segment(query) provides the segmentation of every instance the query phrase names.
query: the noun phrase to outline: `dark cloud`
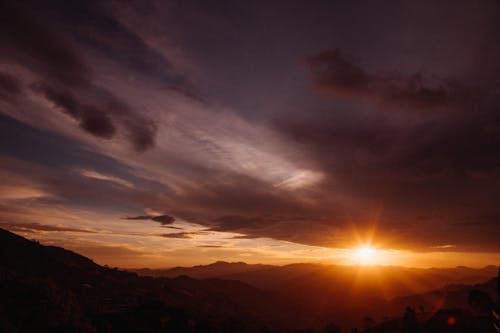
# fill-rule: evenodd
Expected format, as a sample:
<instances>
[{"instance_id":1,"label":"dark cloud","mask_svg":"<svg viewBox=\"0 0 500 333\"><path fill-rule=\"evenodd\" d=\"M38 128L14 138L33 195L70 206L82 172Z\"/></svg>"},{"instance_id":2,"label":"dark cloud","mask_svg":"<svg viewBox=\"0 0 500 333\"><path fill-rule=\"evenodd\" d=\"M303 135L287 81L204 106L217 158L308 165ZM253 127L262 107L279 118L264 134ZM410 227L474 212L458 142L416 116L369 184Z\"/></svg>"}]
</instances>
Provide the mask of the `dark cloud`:
<instances>
[{"instance_id":1,"label":"dark cloud","mask_svg":"<svg viewBox=\"0 0 500 333\"><path fill-rule=\"evenodd\" d=\"M22 90L20 81L14 77L7 73L0 72L0 99L5 99L3 100L11 101L21 94Z\"/></svg>"},{"instance_id":2,"label":"dark cloud","mask_svg":"<svg viewBox=\"0 0 500 333\"><path fill-rule=\"evenodd\" d=\"M115 135L116 129L109 115L93 106L89 105L81 104L71 92L67 91L57 91L53 88L45 84L34 85L34 90L42 94L58 108L78 121L80 127L89 133L99 137L108 139L113 137Z\"/></svg>"},{"instance_id":3,"label":"dark cloud","mask_svg":"<svg viewBox=\"0 0 500 333\"><path fill-rule=\"evenodd\" d=\"M172 224L175 220L175 218L171 216L167 215L158 215L160 216L155 216L151 217L151 220L157 222L161 223L163 225L167 225Z\"/></svg>"},{"instance_id":4,"label":"dark cloud","mask_svg":"<svg viewBox=\"0 0 500 333\"><path fill-rule=\"evenodd\" d=\"M433 75L425 75L420 72L406 77L397 72L382 74L376 74L368 72L345 57L339 49L332 51L325 51L306 60L313 73L313 81L316 87L334 95L361 101L365 100L377 102L386 107L401 109L414 109L425 110L451 107L466 103L471 103L481 97L480 92L462 85L455 80L439 78Z\"/></svg>"},{"instance_id":5,"label":"dark cloud","mask_svg":"<svg viewBox=\"0 0 500 333\"><path fill-rule=\"evenodd\" d=\"M456 229L456 219L465 216L498 215L494 198L499 194L498 179L500 171L500 138L496 130L500 120L500 97L483 92L498 89L489 82L473 89L458 81L440 80L430 82L418 75L406 77L400 74L372 74L347 59L338 51L328 51L309 59L309 64L314 71L315 84L322 89L353 104L348 111L332 106L330 110L308 110L302 113L284 114L275 123L276 127L289 138L301 145L304 160L324 173L324 180L320 187L324 194L340 192L339 205L344 207L354 224L375 218L380 231L388 234L400 244L421 250L441 243L452 244L458 249L477 250L481 248L498 249L491 236L492 227L481 227L477 219L474 223L477 227L472 235ZM448 112L388 113L377 112L381 107L391 109L434 110L440 108ZM421 216L431 216L437 212L442 213L430 219L422 219ZM478 72L476 77L483 77L483 73ZM346 221L344 216L336 221ZM484 245L476 246L480 242Z\"/></svg>"},{"instance_id":6,"label":"dark cloud","mask_svg":"<svg viewBox=\"0 0 500 333\"><path fill-rule=\"evenodd\" d=\"M32 85L32 90L43 95L48 100L53 103L55 107L67 114L77 121L82 129L95 136L107 139L114 137L117 131L118 126L123 126L126 133L126 137L136 152L142 152L151 148L155 145L156 125L152 120L142 117L131 110L129 106L119 100L107 91L103 91L97 90L102 97L99 105L93 105L82 102L77 98L76 94L69 90L60 88L56 88L45 83L37 83Z\"/></svg>"},{"instance_id":7,"label":"dark cloud","mask_svg":"<svg viewBox=\"0 0 500 333\"><path fill-rule=\"evenodd\" d=\"M172 229L177 230L183 230L183 228L174 226L164 226L164 228Z\"/></svg>"},{"instance_id":8,"label":"dark cloud","mask_svg":"<svg viewBox=\"0 0 500 333\"><path fill-rule=\"evenodd\" d=\"M499 233L495 221L498 211L495 198L499 195L500 163L500 138L497 128L500 123L500 82L490 74L499 70L498 56L500 49L494 41L500 32L497 3L493 12L486 10L490 4L468 9L475 14L473 22L469 22L471 35L466 38L454 28L454 23L431 17L430 24L423 28L417 19L414 26L397 23L391 26L408 28L405 34L396 31L385 35L402 44L408 36L419 42L402 51L393 42L382 47L382 39L377 39L360 53L359 48L353 57L338 49L321 52L306 59L315 88L334 97L316 107L313 103L301 110L281 113L274 122L275 128L296 144L306 165L322 172L324 178L317 190L325 196L335 196L342 213L330 219L338 226L362 230L371 224L377 228L376 237L396 246L426 251L444 244L453 245L453 251L499 251L493 235ZM428 43L429 32L443 33L444 29L450 29L439 43ZM453 13L462 22L472 18L463 8ZM475 50L465 59L452 57L467 49L464 44ZM431 51L438 45L443 52L449 52L450 57ZM473 41L481 35L485 37L479 48ZM422 14L408 13L409 19L421 18ZM423 4L415 10L428 10L429 4ZM460 66L447 66L458 59ZM447 11L447 5L439 6L439 10ZM382 110L412 112L378 112ZM318 205L318 211L325 209Z\"/></svg>"},{"instance_id":9,"label":"dark cloud","mask_svg":"<svg viewBox=\"0 0 500 333\"><path fill-rule=\"evenodd\" d=\"M272 218L268 219L258 216L243 216L234 215L230 216L223 216L218 218L214 220L216 226L212 227L211 230L218 231L238 231L256 229L268 225L272 222Z\"/></svg>"},{"instance_id":10,"label":"dark cloud","mask_svg":"<svg viewBox=\"0 0 500 333\"><path fill-rule=\"evenodd\" d=\"M4 51L0 57L4 58L9 56L10 60L15 59L24 65L42 73L46 76L71 85L84 85L88 83L88 75L90 71L78 54L67 41L50 22L44 20L43 16L37 15L28 7L17 2L3 1L0 9L3 14L0 26L0 39Z\"/></svg>"},{"instance_id":11,"label":"dark cloud","mask_svg":"<svg viewBox=\"0 0 500 333\"><path fill-rule=\"evenodd\" d=\"M120 126L135 151L142 152L151 148L155 145L156 128L155 122L143 116L104 88L97 87L93 82L93 74L84 58L80 56L76 43L69 42L71 36L63 35L59 32L61 28L59 21L47 19L55 13L40 8L35 4L29 8L20 4L14 4L7 1L4 5L4 13L9 13L8 17L1 22L2 26L0 30L0 41L7 52L3 52L0 56L11 62L17 62L35 72L40 78L40 82L33 84L32 88L50 101L63 112L69 115L77 121L80 128L97 137L109 139L115 136ZM3 73L0 77L0 96L5 98L7 94L11 97L22 92L18 82L11 77ZM98 96L96 101L89 100L89 96ZM45 15L35 14L36 10L43 11ZM125 34L125 30L121 29L121 33Z\"/></svg>"},{"instance_id":12,"label":"dark cloud","mask_svg":"<svg viewBox=\"0 0 500 333\"><path fill-rule=\"evenodd\" d=\"M351 220L362 229L360 221L377 221L380 233L392 234L389 238L397 239L397 243L413 248L423 249L427 246L444 242L456 245L456 249L472 248L497 249L492 236L493 223L487 227L477 228L474 235L458 231L454 226L456 219L465 216L497 216L496 198L499 194L500 137L486 131L489 125L498 123L498 113L482 109L480 118L475 115L458 116L402 126L373 116L339 115L337 111L311 111L312 116L290 117L277 123L277 127L287 136L305 147L303 158L323 173L324 179L319 188L325 197L338 192L338 205L343 207L344 214L332 219L337 224ZM475 218L472 223L478 226L483 223ZM324 208L318 205L318 212L324 212ZM483 244L477 247L472 244Z\"/></svg>"},{"instance_id":13,"label":"dark cloud","mask_svg":"<svg viewBox=\"0 0 500 333\"><path fill-rule=\"evenodd\" d=\"M240 233L241 235L233 237L237 239L270 238L311 245L317 245L330 247L335 246L349 246L350 238L345 235L340 235L338 231L346 226L344 220L334 217L335 213L330 212L326 209L322 209L320 202L309 211L307 216L287 215L274 215L270 214L256 215L249 212L245 215L229 215L220 217L213 220L208 230L212 231ZM330 216L318 217L318 213Z\"/></svg>"},{"instance_id":14,"label":"dark cloud","mask_svg":"<svg viewBox=\"0 0 500 333\"><path fill-rule=\"evenodd\" d=\"M139 216L130 216L130 217L128 216L123 218L123 219L132 220L151 220L152 218L152 216L146 215L141 215Z\"/></svg>"},{"instance_id":15,"label":"dark cloud","mask_svg":"<svg viewBox=\"0 0 500 333\"><path fill-rule=\"evenodd\" d=\"M136 117L127 117L124 121L124 125L128 134L128 137L134 149L138 152L142 152L154 147L155 143L155 138L157 130L157 126L152 120L144 118Z\"/></svg>"},{"instance_id":16,"label":"dark cloud","mask_svg":"<svg viewBox=\"0 0 500 333\"><path fill-rule=\"evenodd\" d=\"M163 226L167 226L175 222L175 218L171 216L167 215L142 215L138 216L124 217L124 219L131 220L149 220L153 221L158 222Z\"/></svg>"},{"instance_id":17,"label":"dark cloud","mask_svg":"<svg viewBox=\"0 0 500 333\"><path fill-rule=\"evenodd\" d=\"M193 235L195 235L198 233L182 232L177 232L179 233L174 233L162 234L161 237L168 238L189 239L191 239Z\"/></svg>"},{"instance_id":18,"label":"dark cloud","mask_svg":"<svg viewBox=\"0 0 500 333\"><path fill-rule=\"evenodd\" d=\"M170 86L166 88L168 89L166 90L172 91L184 97L189 99L203 104L207 104L207 101L201 97L197 95L188 89L177 86Z\"/></svg>"},{"instance_id":19,"label":"dark cloud","mask_svg":"<svg viewBox=\"0 0 500 333\"><path fill-rule=\"evenodd\" d=\"M109 115L122 125L124 129L125 135L135 151L142 152L154 147L157 127L154 121L146 117L144 117L138 112L122 101L112 94L104 90L100 89L98 92L103 98L102 104L107 111Z\"/></svg>"},{"instance_id":20,"label":"dark cloud","mask_svg":"<svg viewBox=\"0 0 500 333\"><path fill-rule=\"evenodd\" d=\"M140 75L145 74L171 85L181 83L183 79L172 67L168 59L147 45L137 34L121 24L105 5L97 1L90 1L82 3L67 3L63 1L53 1L43 4L36 1L19 2L7 0L2 2L1 12L8 14L3 16L0 25L0 40L4 49L10 52L2 52L1 58L9 55L38 72L44 73L45 77L75 86L86 86L92 79L92 71L79 51L79 43L125 67L129 70Z\"/></svg>"},{"instance_id":21,"label":"dark cloud","mask_svg":"<svg viewBox=\"0 0 500 333\"><path fill-rule=\"evenodd\" d=\"M481 215L483 216L469 217L463 217L458 219L454 226L461 227L476 227L480 228L485 227L495 227L500 229L500 215Z\"/></svg>"},{"instance_id":22,"label":"dark cloud","mask_svg":"<svg viewBox=\"0 0 500 333\"><path fill-rule=\"evenodd\" d=\"M119 4L120 11L114 10L113 4L96 1L89 1L82 3L67 4L63 2L51 9L58 13L57 17L76 40L100 55L127 69L132 80L135 76L147 76L163 84L181 86L185 83L186 78L175 69L167 53L159 51L149 45L147 40L137 33L137 27L130 27L121 20L119 13L126 8L130 8L137 15L154 15L155 5L148 3L137 4L133 3Z\"/></svg>"},{"instance_id":23,"label":"dark cloud","mask_svg":"<svg viewBox=\"0 0 500 333\"><path fill-rule=\"evenodd\" d=\"M123 218L123 219L130 220L151 220L152 218L151 216L147 215L141 215L139 216L128 216Z\"/></svg>"}]
</instances>

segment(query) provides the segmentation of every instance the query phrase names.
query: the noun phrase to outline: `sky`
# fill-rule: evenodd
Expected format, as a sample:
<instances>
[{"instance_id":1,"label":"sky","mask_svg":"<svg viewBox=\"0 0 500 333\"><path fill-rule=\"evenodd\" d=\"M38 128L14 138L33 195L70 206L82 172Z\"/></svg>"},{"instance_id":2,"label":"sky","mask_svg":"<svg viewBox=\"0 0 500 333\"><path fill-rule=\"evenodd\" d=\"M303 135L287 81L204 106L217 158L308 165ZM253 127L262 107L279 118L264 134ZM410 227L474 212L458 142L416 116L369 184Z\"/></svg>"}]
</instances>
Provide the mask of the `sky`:
<instances>
[{"instance_id":1,"label":"sky","mask_svg":"<svg viewBox=\"0 0 500 333\"><path fill-rule=\"evenodd\" d=\"M39 241L77 251L102 264L123 267L163 267L204 264L219 260L280 264L313 261L340 264L356 264L356 249L363 245L377 249L377 264L414 266L418 267L497 264L500 260L500 1L492 1L217 1L60 1L1 1L0 12L0 227Z\"/></svg>"}]
</instances>

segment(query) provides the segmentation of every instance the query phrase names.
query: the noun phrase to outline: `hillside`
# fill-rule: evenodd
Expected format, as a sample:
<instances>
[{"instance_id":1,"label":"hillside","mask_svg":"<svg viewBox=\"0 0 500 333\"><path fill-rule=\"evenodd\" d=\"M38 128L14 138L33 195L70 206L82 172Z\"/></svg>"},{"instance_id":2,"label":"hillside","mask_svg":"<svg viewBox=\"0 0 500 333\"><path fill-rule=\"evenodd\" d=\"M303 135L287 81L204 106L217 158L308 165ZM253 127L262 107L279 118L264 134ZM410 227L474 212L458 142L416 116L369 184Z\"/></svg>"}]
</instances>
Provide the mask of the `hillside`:
<instances>
[{"instance_id":1,"label":"hillside","mask_svg":"<svg viewBox=\"0 0 500 333\"><path fill-rule=\"evenodd\" d=\"M0 229L0 332L171 332L205 332L210 325L215 333L234 327L244 327L248 331L257 331L262 326L282 322L281 313L290 313L284 304L271 293L263 291L239 281L224 281L216 279L197 280L184 276L171 279L165 278L157 279L146 277L139 277L134 273L99 266L89 259L70 251L57 247L41 245Z\"/></svg>"}]
</instances>

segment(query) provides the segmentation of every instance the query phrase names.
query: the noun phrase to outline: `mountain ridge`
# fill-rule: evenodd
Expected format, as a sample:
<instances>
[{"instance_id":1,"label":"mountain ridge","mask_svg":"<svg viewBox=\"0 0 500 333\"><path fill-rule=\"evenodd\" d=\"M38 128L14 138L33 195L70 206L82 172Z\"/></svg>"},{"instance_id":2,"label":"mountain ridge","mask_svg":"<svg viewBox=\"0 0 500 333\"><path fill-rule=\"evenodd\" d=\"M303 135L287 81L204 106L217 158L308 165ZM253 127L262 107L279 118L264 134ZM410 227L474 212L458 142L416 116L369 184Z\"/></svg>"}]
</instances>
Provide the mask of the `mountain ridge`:
<instances>
[{"instance_id":1,"label":"mountain ridge","mask_svg":"<svg viewBox=\"0 0 500 333\"><path fill-rule=\"evenodd\" d=\"M141 275L159 277L172 277L184 275L199 279L208 278L216 278L243 281L259 288L268 289L273 289L286 283L291 283L295 280L300 281L307 279L327 279L333 281L347 281L361 273L370 276L380 275L391 276L401 276L390 282L394 289L387 294L394 297L401 293L409 294L426 292L435 289L443 288L448 284L474 284L486 281L496 275L496 266L490 265L480 268L473 268L462 266L458 266L454 268L412 268L396 266L350 266L319 263L297 263L280 266L275 265L249 264L242 262L232 262L218 261L207 265L198 265L190 267L177 267L166 269L145 269L129 270ZM401 285L398 289L394 287L400 284L399 280L405 280L416 281L416 289L405 288Z\"/></svg>"}]
</instances>

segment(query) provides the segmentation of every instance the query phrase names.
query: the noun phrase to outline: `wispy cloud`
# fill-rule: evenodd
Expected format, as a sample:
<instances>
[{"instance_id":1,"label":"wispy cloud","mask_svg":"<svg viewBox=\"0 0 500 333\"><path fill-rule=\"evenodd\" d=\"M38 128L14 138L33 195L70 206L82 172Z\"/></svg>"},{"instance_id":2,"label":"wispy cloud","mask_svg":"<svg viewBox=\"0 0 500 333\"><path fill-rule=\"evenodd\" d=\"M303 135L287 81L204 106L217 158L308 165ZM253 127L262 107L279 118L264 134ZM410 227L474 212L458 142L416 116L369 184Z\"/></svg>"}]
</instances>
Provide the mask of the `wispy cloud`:
<instances>
[{"instance_id":1,"label":"wispy cloud","mask_svg":"<svg viewBox=\"0 0 500 333\"><path fill-rule=\"evenodd\" d=\"M126 180L110 175L103 174L92 170L81 169L77 169L76 172L85 177L101 180L108 181L118 185L130 188L134 188L134 184Z\"/></svg>"}]
</instances>

